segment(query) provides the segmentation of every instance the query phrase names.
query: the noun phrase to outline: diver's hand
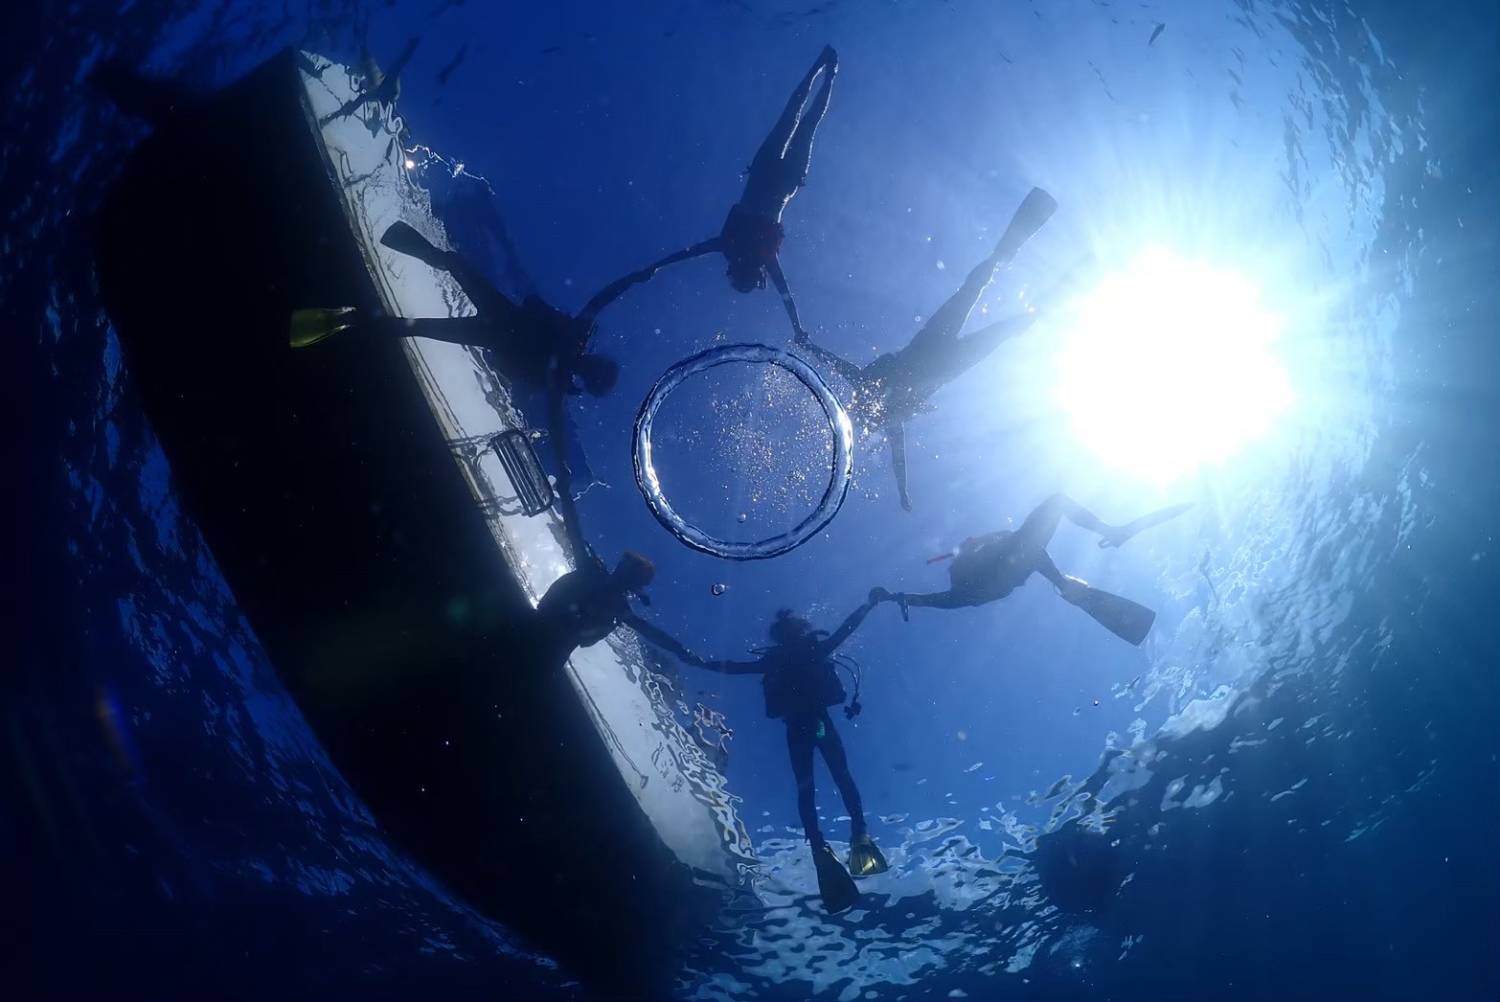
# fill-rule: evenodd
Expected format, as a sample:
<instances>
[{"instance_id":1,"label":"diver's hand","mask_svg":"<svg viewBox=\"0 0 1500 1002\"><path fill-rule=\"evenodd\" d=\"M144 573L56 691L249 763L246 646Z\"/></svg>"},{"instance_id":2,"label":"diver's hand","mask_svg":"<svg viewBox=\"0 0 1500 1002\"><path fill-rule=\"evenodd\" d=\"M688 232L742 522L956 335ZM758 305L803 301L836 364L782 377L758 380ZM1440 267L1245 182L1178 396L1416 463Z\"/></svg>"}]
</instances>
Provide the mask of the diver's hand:
<instances>
[{"instance_id":1,"label":"diver's hand","mask_svg":"<svg viewBox=\"0 0 1500 1002\"><path fill-rule=\"evenodd\" d=\"M1101 533L1101 537L1097 544L1100 549L1107 549L1118 548L1128 541L1134 534L1128 527L1116 526L1111 526L1104 529Z\"/></svg>"},{"instance_id":2,"label":"diver's hand","mask_svg":"<svg viewBox=\"0 0 1500 1002\"><path fill-rule=\"evenodd\" d=\"M902 492L900 496L900 504L903 510L907 512L912 512L913 508L910 498L905 492Z\"/></svg>"},{"instance_id":3,"label":"diver's hand","mask_svg":"<svg viewBox=\"0 0 1500 1002\"><path fill-rule=\"evenodd\" d=\"M872 588L868 595L868 600L871 605L894 600L895 596L887 590L882 587L877 586Z\"/></svg>"},{"instance_id":4,"label":"diver's hand","mask_svg":"<svg viewBox=\"0 0 1500 1002\"><path fill-rule=\"evenodd\" d=\"M810 335L803 326L798 325L794 329L794 344L800 345L804 345L810 342Z\"/></svg>"},{"instance_id":5,"label":"diver's hand","mask_svg":"<svg viewBox=\"0 0 1500 1002\"><path fill-rule=\"evenodd\" d=\"M837 71L838 65L838 57L835 49L830 45L825 45L820 55L820 64L832 73Z\"/></svg>"}]
</instances>

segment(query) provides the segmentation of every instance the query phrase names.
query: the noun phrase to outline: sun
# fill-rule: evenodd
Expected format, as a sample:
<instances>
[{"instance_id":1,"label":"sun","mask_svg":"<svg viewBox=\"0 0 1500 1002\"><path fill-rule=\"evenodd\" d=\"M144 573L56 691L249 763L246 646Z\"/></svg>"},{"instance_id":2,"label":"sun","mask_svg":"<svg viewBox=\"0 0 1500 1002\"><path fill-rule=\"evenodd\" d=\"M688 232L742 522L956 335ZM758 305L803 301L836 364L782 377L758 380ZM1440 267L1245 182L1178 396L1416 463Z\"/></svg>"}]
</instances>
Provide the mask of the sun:
<instances>
[{"instance_id":1,"label":"sun","mask_svg":"<svg viewBox=\"0 0 1500 1002\"><path fill-rule=\"evenodd\" d=\"M1274 351L1283 325L1263 304L1258 290L1244 276L1154 249L1103 280L1079 301L1075 318L1062 338L1056 392L1078 440L1107 464L1159 483L1170 483L1208 464L1221 463L1264 434L1291 403L1293 396L1285 367Z\"/></svg>"}]
</instances>

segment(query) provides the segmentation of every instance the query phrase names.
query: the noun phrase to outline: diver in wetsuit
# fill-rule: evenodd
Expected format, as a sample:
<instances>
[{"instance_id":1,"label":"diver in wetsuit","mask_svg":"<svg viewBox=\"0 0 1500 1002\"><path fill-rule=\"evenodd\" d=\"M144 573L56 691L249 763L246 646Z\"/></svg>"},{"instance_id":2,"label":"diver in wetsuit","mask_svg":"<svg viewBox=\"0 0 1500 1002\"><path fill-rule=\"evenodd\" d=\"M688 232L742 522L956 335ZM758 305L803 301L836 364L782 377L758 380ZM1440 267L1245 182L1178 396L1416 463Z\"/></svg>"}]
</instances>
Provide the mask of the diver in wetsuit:
<instances>
[{"instance_id":1,"label":"diver in wetsuit","mask_svg":"<svg viewBox=\"0 0 1500 1002\"><path fill-rule=\"evenodd\" d=\"M907 480L903 422L929 408L931 395L984 359L1006 340L1024 331L1036 319L1033 312L1001 320L961 338L960 331L993 276L1050 217L1057 205L1047 192L1034 187L1020 206L991 255L972 270L959 290L933 314L904 349L881 356L863 368L813 343L799 326L795 343L829 365L854 386L850 411L866 429L882 425L889 444L900 502L904 510L911 511Z\"/></svg>"},{"instance_id":2,"label":"diver in wetsuit","mask_svg":"<svg viewBox=\"0 0 1500 1002\"><path fill-rule=\"evenodd\" d=\"M545 389L559 388L573 394L582 390L599 397L609 392L618 379L618 364L612 358L586 351L598 313L631 284L618 280L594 296L577 316L569 316L534 295L517 304L498 290L456 252L439 250L407 223L393 223L381 238L382 244L452 275L478 311L473 316L411 319L387 316L368 316L354 308L297 310L292 317L290 340L293 347L307 347L344 330L386 337L423 337L492 351L499 369L508 376Z\"/></svg>"},{"instance_id":3,"label":"diver in wetsuit","mask_svg":"<svg viewBox=\"0 0 1500 1002\"><path fill-rule=\"evenodd\" d=\"M854 905L859 893L849 877L884 873L888 865L869 834L859 793L850 772L844 747L826 708L845 702L846 693L835 668L834 653L850 637L878 601L873 593L870 600L853 611L832 635L814 629L808 621L785 610L779 611L768 630L772 645L756 652L759 656L751 661L712 661L691 653L675 640L653 631L646 636L687 664L725 674L761 674L767 717L784 720L789 755L797 789L798 811L813 854L821 895L829 912L838 913ZM814 750L821 752L851 818L851 849L846 871L820 831L816 810L813 767ZM857 692L845 713L851 717L858 712Z\"/></svg>"},{"instance_id":4,"label":"diver in wetsuit","mask_svg":"<svg viewBox=\"0 0 1500 1002\"><path fill-rule=\"evenodd\" d=\"M795 302L779 262L779 251L785 235L781 219L787 205L805 183L809 171L814 135L828 108L837 67L837 53L827 45L792 94L782 114L748 168L745 186L740 200L732 206L719 234L623 277L615 284L624 287L649 280L665 266L714 253L722 253L727 263L727 274L735 290L749 292L766 287L768 277L781 295L794 332L802 331ZM823 81L817 94L809 100L820 73Z\"/></svg>"},{"instance_id":5,"label":"diver in wetsuit","mask_svg":"<svg viewBox=\"0 0 1500 1002\"><path fill-rule=\"evenodd\" d=\"M967 540L952 558L949 590L924 594L891 593L879 588L871 596L899 603L904 619L910 606L952 609L982 605L1003 599L1035 573L1040 573L1055 586L1065 600L1081 608L1107 629L1134 645L1142 643L1154 621L1155 612L1131 601L1093 587L1080 579L1061 573L1045 550L1063 517L1100 536L1100 548L1118 547L1143 530L1179 516L1191 506L1185 504L1159 510L1121 526L1109 525L1065 495L1056 493L1036 508L1016 531L1002 531Z\"/></svg>"},{"instance_id":6,"label":"diver in wetsuit","mask_svg":"<svg viewBox=\"0 0 1500 1002\"><path fill-rule=\"evenodd\" d=\"M535 622L547 667L560 667L577 647L591 646L603 640L623 622L639 629L644 624L630 607L630 598L650 604L644 590L654 578L655 567L648 559L632 551L625 551L612 573L591 551L579 562L577 568L559 577L540 599L535 611Z\"/></svg>"}]
</instances>

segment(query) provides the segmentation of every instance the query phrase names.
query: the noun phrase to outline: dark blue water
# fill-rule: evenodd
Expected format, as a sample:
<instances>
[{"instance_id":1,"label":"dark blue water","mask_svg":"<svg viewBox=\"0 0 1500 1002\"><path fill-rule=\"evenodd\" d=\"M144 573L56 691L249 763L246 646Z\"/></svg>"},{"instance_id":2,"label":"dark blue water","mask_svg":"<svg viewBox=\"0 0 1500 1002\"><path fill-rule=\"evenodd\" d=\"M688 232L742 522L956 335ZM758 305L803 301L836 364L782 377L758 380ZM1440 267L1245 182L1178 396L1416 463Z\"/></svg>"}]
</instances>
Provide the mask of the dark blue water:
<instances>
[{"instance_id":1,"label":"dark blue water","mask_svg":"<svg viewBox=\"0 0 1500 1002\"><path fill-rule=\"evenodd\" d=\"M453 236L505 286L573 307L612 276L718 228L748 159L793 84L825 41L839 46L842 69L806 187L789 208L784 265L817 340L862 363L902 345L984 251L1032 184L1055 194L1060 211L983 302L999 316L1089 258L1077 308L1113 273L1157 288L1143 319L1121 317L1115 381L1139 387L1100 414L1069 398L1069 357L1113 351L1050 319L943 390L907 431L915 511L898 508L881 438L861 438L854 493L827 533L777 561L731 565L680 547L650 518L631 481L628 427L641 398L666 366L719 340L785 340L776 297L735 295L710 260L669 271L606 314L600 344L626 362L618 391L572 411L595 486L580 503L599 549L643 548L659 563L653 618L705 654L742 658L783 605L831 628L874 585L936 591L945 575L924 561L1064 490L1115 520L1178 500L1196 508L1115 553L1066 528L1050 550L1062 569L1153 606L1159 620L1140 650L1112 638L1035 582L999 606L954 612L877 610L848 649L865 667L862 717L841 727L875 833L893 864L852 914L830 919L816 906L779 725L764 719L755 683L681 670L683 699L723 711L735 729L726 774L762 861L759 907L726 913L673 972L681 995L717 998L1433 998L1500 997L1500 741L1497 736L1495 512L1500 509L1496 145L1500 18L1491 4L1416 12L1398 4L1241 3L678 4L653 8L441 5L72 4L13 11L5 49L3 305L16 577L4 700L0 826L11 863L0 942L6 996L586 996L598 993L454 897L384 835L288 697L178 497L97 295L86 220L144 132L85 86L87 69L109 56L210 91L288 44L391 59L411 33L423 41L403 79L401 111L416 141L442 154L423 173L440 190L457 163L486 180ZM823 430L795 387L733 374L684 394L663 416L664 476L696 518L724 533L780 528L816 497ZM1281 333L1267 349L1289 392L1273 414L1239 356L1199 358L1186 370L1153 339L1186 302L1205 337L1239 329L1250 306L1204 301L1202 272L1131 270L1149 247L1242 279ZM843 840L842 809L820 773L825 830Z\"/></svg>"}]
</instances>

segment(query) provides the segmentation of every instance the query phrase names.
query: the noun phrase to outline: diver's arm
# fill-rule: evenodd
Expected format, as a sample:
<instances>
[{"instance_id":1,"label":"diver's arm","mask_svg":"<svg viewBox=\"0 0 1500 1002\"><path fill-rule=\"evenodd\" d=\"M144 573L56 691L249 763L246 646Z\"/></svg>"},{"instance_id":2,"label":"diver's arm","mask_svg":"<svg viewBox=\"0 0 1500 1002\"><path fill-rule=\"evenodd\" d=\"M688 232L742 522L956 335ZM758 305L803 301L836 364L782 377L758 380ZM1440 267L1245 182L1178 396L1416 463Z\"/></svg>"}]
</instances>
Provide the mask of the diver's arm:
<instances>
[{"instance_id":1,"label":"diver's arm","mask_svg":"<svg viewBox=\"0 0 1500 1002\"><path fill-rule=\"evenodd\" d=\"M767 266L767 270L773 283L781 296L794 333L794 339L799 343L808 343L808 335L801 325L795 301L786 281L784 273L780 265L778 256L773 256Z\"/></svg>"},{"instance_id":2,"label":"diver's arm","mask_svg":"<svg viewBox=\"0 0 1500 1002\"><path fill-rule=\"evenodd\" d=\"M683 659L685 663L695 667L724 674L736 675L745 674L765 674L765 667L762 661L711 661L694 656Z\"/></svg>"},{"instance_id":3,"label":"diver's arm","mask_svg":"<svg viewBox=\"0 0 1500 1002\"><path fill-rule=\"evenodd\" d=\"M710 661L690 651L669 634L633 613L632 613L622 621L647 640L671 654L685 664L695 667L725 674L754 674L763 672L761 662Z\"/></svg>"},{"instance_id":4,"label":"diver's arm","mask_svg":"<svg viewBox=\"0 0 1500 1002\"><path fill-rule=\"evenodd\" d=\"M854 610L838 628L835 632L822 642L821 647L825 654L831 654L849 638L861 624L870 611L878 604L878 600L873 598Z\"/></svg>"},{"instance_id":5,"label":"diver's arm","mask_svg":"<svg viewBox=\"0 0 1500 1002\"><path fill-rule=\"evenodd\" d=\"M806 331L799 328L795 341L795 346L831 367L846 380L852 383L859 383L862 372L860 367L812 341Z\"/></svg>"},{"instance_id":6,"label":"diver's arm","mask_svg":"<svg viewBox=\"0 0 1500 1002\"><path fill-rule=\"evenodd\" d=\"M908 485L903 424L898 420L892 420L886 426L886 436L890 446L893 472L896 478L899 500L904 511L911 511L912 507L908 492Z\"/></svg>"},{"instance_id":7,"label":"diver's arm","mask_svg":"<svg viewBox=\"0 0 1500 1002\"><path fill-rule=\"evenodd\" d=\"M714 237L667 256L641 269L623 276L606 286L592 297L578 315L578 321L591 325L599 313L632 286L650 280L661 268L686 260L721 250L721 238Z\"/></svg>"},{"instance_id":8,"label":"diver's arm","mask_svg":"<svg viewBox=\"0 0 1500 1002\"><path fill-rule=\"evenodd\" d=\"M685 648L677 639L658 627L635 614L633 612L622 621L644 639L672 655L687 664L697 664L703 660Z\"/></svg>"},{"instance_id":9,"label":"diver's arm","mask_svg":"<svg viewBox=\"0 0 1500 1002\"><path fill-rule=\"evenodd\" d=\"M556 503L562 515L565 534L568 540L575 566L583 566L595 556L583 533L580 519L572 491L571 472L568 465L567 427L565 394L560 387L554 386L547 392L548 436L552 445L556 471Z\"/></svg>"}]
</instances>

